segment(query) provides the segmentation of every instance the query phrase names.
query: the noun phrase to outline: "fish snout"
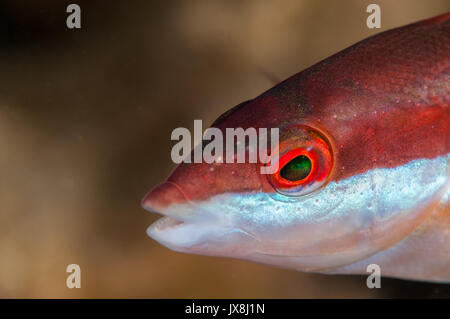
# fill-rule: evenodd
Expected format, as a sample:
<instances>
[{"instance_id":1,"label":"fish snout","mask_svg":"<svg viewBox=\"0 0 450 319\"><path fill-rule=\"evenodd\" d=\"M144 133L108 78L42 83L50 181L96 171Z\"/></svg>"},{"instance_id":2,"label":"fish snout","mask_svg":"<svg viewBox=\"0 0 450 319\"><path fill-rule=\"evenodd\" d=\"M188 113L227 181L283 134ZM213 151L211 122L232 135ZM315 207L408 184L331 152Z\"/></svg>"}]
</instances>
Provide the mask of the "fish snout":
<instances>
[{"instance_id":1,"label":"fish snout","mask_svg":"<svg viewBox=\"0 0 450 319\"><path fill-rule=\"evenodd\" d=\"M181 204L187 202L187 198L184 193L178 185L172 182L167 181L161 184L160 184L154 188L145 196L141 202L141 206L146 210L159 212L166 209L173 204Z\"/></svg>"}]
</instances>

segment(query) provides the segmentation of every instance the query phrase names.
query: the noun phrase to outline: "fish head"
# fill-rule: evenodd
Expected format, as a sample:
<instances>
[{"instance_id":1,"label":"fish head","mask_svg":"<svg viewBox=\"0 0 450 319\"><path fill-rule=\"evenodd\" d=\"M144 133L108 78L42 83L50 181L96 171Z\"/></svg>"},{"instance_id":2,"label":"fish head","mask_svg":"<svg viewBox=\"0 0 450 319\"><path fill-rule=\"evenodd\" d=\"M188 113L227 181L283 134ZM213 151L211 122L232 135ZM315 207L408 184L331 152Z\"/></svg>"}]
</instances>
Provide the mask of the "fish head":
<instances>
[{"instance_id":1,"label":"fish head","mask_svg":"<svg viewBox=\"0 0 450 319\"><path fill-rule=\"evenodd\" d=\"M306 271L318 271L349 264L367 257L396 243L407 236L424 220L445 178L446 160L388 168L379 167L369 151L381 137L366 133L361 135L361 119L352 127L346 116L341 116L339 126L333 113L321 117L305 115L312 109L307 105L291 107L289 113L279 111L288 102L275 99L269 94L238 106L219 118L213 125L225 134L227 127L279 128L279 141L271 149L268 160L259 159L256 163L180 163L166 181L149 192L142 201L143 208L165 215L148 228L148 235L172 250L189 253L237 258ZM270 165L277 161L275 172L263 174L261 169ZM351 150L355 145L359 146L359 153ZM363 128L370 131L372 125Z\"/></svg>"},{"instance_id":2,"label":"fish head","mask_svg":"<svg viewBox=\"0 0 450 319\"><path fill-rule=\"evenodd\" d=\"M400 242L423 224L448 188L449 162L448 64L435 62L448 60L448 50L440 47L429 49L429 36L441 37L443 33L435 25L444 28L439 21L429 21L386 32L363 41L291 77L254 99L239 105L224 114L211 125L226 134L227 128L279 129L279 141L271 146L266 159L260 158L254 163L221 162L180 163L166 181L149 192L142 202L144 209L166 215L148 228L149 236L173 250L190 253L238 258L306 271L321 271L361 261ZM275 164L276 170L264 175L261 168ZM436 58L422 59L432 51Z\"/></svg>"}]
</instances>

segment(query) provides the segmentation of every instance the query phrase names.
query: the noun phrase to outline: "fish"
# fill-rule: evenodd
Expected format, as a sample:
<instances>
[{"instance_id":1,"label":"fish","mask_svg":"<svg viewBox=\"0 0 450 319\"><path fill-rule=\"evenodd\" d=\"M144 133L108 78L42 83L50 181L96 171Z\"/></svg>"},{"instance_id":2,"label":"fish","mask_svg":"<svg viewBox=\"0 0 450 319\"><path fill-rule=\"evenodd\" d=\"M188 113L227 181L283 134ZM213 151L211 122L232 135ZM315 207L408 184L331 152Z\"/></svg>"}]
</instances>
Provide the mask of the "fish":
<instances>
[{"instance_id":1,"label":"fish","mask_svg":"<svg viewBox=\"0 0 450 319\"><path fill-rule=\"evenodd\" d=\"M288 78L255 98L237 105L220 116L211 126L225 132L226 128L279 128L278 157L268 160L279 163L278 169L270 174L262 174L260 168L268 163L260 160L255 163L180 163L163 183L153 188L140 203L144 209L163 215L147 229L147 234L161 244L177 252L234 258L300 271L327 274L367 274L368 265L378 265L382 276L411 280L450 283L450 165L450 12L441 15L380 33L363 40Z\"/></svg>"}]
</instances>

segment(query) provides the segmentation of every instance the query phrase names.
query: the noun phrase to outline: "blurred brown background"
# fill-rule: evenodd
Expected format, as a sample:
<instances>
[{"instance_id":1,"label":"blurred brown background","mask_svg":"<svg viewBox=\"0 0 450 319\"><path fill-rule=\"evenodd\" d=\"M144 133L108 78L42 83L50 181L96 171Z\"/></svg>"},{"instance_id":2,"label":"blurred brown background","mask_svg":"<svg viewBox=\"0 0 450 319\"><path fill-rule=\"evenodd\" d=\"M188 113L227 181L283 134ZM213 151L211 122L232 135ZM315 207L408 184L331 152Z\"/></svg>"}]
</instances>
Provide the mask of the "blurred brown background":
<instances>
[{"instance_id":1,"label":"blurred brown background","mask_svg":"<svg viewBox=\"0 0 450 319\"><path fill-rule=\"evenodd\" d=\"M382 279L382 289L368 290L363 276L329 276L299 273L237 260L189 255L173 252L161 246L146 236L145 230L157 217L139 208L140 200L149 189L167 177L174 165L170 158L170 131L179 126L192 128L194 119L202 119L208 124L230 107L259 94L273 86L270 77L283 79L380 30L369 30L365 25L367 5L373 1L354 0L338 1L295 0L271 1L75 1L82 9L82 30L68 30L65 23L69 1L47 1L1 0L0 5L0 297L184 297L188 298L245 297L249 298L384 297L450 297L449 286L389 279ZM382 31L445 12L450 9L449 0L376 1L382 8ZM66 288L66 265L78 263L82 270L82 289Z\"/></svg>"}]
</instances>

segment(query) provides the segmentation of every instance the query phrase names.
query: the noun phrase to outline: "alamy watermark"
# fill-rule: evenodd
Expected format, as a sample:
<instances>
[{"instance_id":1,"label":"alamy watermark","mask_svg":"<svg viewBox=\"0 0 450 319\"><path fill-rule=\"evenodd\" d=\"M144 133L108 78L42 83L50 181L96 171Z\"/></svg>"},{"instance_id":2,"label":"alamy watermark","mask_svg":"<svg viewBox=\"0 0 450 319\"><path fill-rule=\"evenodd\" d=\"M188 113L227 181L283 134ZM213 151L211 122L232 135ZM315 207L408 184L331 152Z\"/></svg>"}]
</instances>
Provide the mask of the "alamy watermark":
<instances>
[{"instance_id":1,"label":"alamy watermark","mask_svg":"<svg viewBox=\"0 0 450 319\"><path fill-rule=\"evenodd\" d=\"M70 289L77 288L81 288L81 269L79 265L77 264L69 264L66 269L66 272L71 274L68 276L66 280L66 286Z\"/></svg>"},{"instance_id":2,"label":"alamy watermark","mask_svg":"<svg viewBox=\"0 0 450 319\"><path fill-rule=\"evenodd\" d=\"M170 139L178 141L172 148L171 157L172 161L177 164L184 162L185 163L263 163L260 170L261 174L274 174L278 169L278 160L279 128L261 128L257 129L252 127L244 129L240 127L236 128L225 128L225 137L222 130L214 127L208 128L203 134L202 120L194 120L194 148L192 152L192 139L191 132L186 128L179 127L173 130Z\"/></svg>"},{"instance_id":3,"label":"alamy watermark","mask_svg":"<svg viewBox=\"0 0 450 319\"><path fill-rule=\"evenodd\" d=\"M371 264L367 266L366 271L366 272L371 273L367 278L366 283L367 287L370 289L377 288L381 288L381 267L377 264Z\"/></svg>"},{"instance_id":4,"label":"alamy watermark","mask_svg":"<svg viewBox=\"0 0 450 319\"><path fill-rule=\"evenodd\" d=\"M71 13L67 16L66 20L66 24L67 28L72 29L80 29L81 27L81 9L79 5L77 4L69 4L66 9L66 13Z\"/></svg>"},{"instance_id":5,"label":"alamy watermark","mask_svg":"<svg viewBox=\"0 0 450 319\"><path fill-rule=\"evenodd\" d=\"M369 29L377 28L381 28L381 7L377 4L369 4L366 9L367 14L368 13L372 13L367 17L366 22L366 24Z\"/></svg>"}]
</instances>

